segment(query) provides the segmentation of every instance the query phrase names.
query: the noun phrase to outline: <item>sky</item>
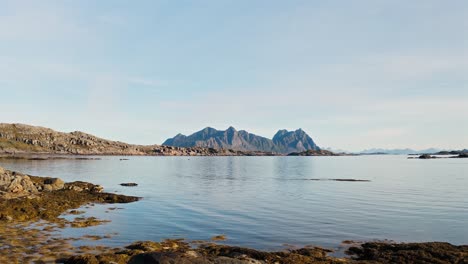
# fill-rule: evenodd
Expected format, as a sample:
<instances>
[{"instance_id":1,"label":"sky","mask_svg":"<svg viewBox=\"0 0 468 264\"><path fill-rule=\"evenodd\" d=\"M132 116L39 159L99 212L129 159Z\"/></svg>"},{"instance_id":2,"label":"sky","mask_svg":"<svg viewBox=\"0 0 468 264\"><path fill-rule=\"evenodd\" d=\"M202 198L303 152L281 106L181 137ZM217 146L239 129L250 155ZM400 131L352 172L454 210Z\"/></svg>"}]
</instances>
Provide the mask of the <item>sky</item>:
<instances>
[{"instance_id":1,"label":"sky","mask_svg":"<svg viewBox=\"0 0 468 264\"><path fill-rule=\"evenodd\" d=\"M159 144L178 133L189 134L208 126L223 130L230 126L270 138L280 129L304 129L320 146L355 151L375 147L420 149L432 147L451 149L468 148L468 15L468 0L359 0L287 1L265 0L168 0L130 1L112 0L10 1L0 0L0 122L39 125L65 132L80 130L105 138L139 144Z\"/></svg>"}]
</instances>

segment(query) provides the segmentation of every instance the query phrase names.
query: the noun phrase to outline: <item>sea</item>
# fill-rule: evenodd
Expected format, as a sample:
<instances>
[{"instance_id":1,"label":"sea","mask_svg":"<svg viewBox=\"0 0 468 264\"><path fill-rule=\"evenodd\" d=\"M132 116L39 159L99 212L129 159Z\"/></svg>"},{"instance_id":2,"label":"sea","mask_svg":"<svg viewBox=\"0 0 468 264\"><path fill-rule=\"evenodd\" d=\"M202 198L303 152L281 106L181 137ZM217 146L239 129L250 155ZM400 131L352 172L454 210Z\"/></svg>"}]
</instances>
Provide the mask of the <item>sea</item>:
<instances>
[{"instance_id":1,"label":"sea","mask_svg":"<svg viewBox=\"0 0 468 264\"><path fill-rule=\"evenodd\" d=\"M185 239L189 241L209 241L212 236L225 235L227 240L222 243L266 250L276 250L290 247L319 246L338 249L344 240L361 241L389 240L399 242L415 242L442 241L454 244L468 244L468 159L433 159L429 160L409 159L405 156L381 155L365 156L311 157L139 157L104 156L97 160L54 159L50 160L16 160L0 159L0 166L31 175L57 177L67 181L86 181L102 185L106 191L142 197L140 201L127 204L96 204L83 207L86 216L92 216L111 222L101 225L81 229L71 228L58 231L65 237L78 237L89 235L111 236L92 243L118 247L142 240ZM136 182L137 187L124 187L119 183ZM366 181L335 181L334 179L350 179Z\"/></svg>"}]
</instances>

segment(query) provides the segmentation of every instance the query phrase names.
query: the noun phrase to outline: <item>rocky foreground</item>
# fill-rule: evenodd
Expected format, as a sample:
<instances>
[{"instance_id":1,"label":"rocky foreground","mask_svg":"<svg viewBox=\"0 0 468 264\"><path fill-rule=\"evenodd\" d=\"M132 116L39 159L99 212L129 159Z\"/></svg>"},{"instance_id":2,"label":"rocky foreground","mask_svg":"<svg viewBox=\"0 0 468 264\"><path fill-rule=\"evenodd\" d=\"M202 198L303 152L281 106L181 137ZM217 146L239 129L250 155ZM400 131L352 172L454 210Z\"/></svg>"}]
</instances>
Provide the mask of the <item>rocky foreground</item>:
<instances>
[{"instance_id":1,"label":"rocky foreground","mask_svg":"<svg viewBox=\"0 0 468 264\"><path fill-rule=\"evenodd\" d=\"M7 221L20 221L43 220L56 221L58 216L71 209L76 209L84 205L91 203L127 203L139 200L139 198L135 197L103 192L103 187L85 182L76 182L66 183L59 178L41 177L32 176L7 170L0 167L0 220Z\"/></svg>"},{"instance_id":2,"label":"rocky foreground","mask_svg":"<svg viewBox=\"0 0 468 264\"><path fill-rule=\"evenodd\" d=\"M191 248L189 244L182 241L169 240L161 243L151 242L137 242L122 249L94 255L90 254L72 257L63 260L66 264L90 263L88 264L109 263L152 264L180 263L185 264L262 264L267 263L300 264L336 264L353 263L357 264L398 263L419 263L423 264L468 263L468 246L454 246L447 243L411 243L407 244L375 243L366 243L356 247L350 247L347 251L353 258L335 258L327 255L333 251L317 247L313 247L274 252L257 251L252 249L211 244L204 244L195 249Z\"/></svg>"},{"instance_id":3,"label":"rocky foreground","mask_svg":"<svg viewBox=\"0 0 468 264\"><path fill-rule=\"evenodd\" d=\"M136 201L140 198L103 192L102 187L87 182L76 182L66 183L57 178L31 176L0 168L0 263L58 263L79 264L152 263L219 264L304 263L430 263L468 263L468 246L456 246L446 243L412 243L406 244L384 243L356 243L348 242L347 258L330 257L331 250L318 247L309 247L273 252L268 252L245 248L221 245L203 241L167 240L162 242L144 241L136 242L121 248L112 248L105 246L74 246L73 241L99 240L103 238L111 238L115 233L101 237L85 233L79 238L62 238L56 231L62 228L80 228L102 224L106 222L92 217L82 217L83 212L76 209L83 206L90 206L95 203L126 203ZM66 220L62 215L78 215L72 220ZM213 240L223 240L225 236L217 236ZM113 210L119 208L107 208Z\"/></svg>"}]
</instances>

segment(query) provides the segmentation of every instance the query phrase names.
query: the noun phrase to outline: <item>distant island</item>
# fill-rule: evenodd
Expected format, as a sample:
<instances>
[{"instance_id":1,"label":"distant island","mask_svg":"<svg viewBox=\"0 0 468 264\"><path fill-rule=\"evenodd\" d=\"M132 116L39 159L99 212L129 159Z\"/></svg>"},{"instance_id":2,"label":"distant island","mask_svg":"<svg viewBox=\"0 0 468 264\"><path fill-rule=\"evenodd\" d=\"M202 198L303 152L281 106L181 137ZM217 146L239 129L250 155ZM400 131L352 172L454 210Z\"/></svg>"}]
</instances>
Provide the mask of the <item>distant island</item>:
<instances>
[{"instance_id":1,"label":"distant island","mask_svg":"<svg viewBox=\"0 0 468 264\"><path fill-rule=\"evenodd\" d=\"M317 151L321 150L307 133L300 129L294 131L280 130L276 133L272 139L256 135L243 130L237 130L233 127L224 130L218 130L208 127L204 129L187 136L179 134L172 138L166 140L162 146L189 147L198 147L220 149L230 149L240 151L250 151L269 152L283 154L287 154L297 152L302 152L310 150Z\"/></svg>"},{"instance_id":2,"label":"distant island","mask_svg":"<svg viewBox=\"0 0 468 264\"><path fill-rule=\"evenodd\" d=\"M391 155L408 155L412 154L416 155L421 154L433 153L441 151L440 149L432 148L421 150L416 150L407 148L401 149L389 149L377 148L373 148L371 149L367 149L356 153L356 154L367 155L386 155L384 154Z\"/></svg>"}]
</instances>

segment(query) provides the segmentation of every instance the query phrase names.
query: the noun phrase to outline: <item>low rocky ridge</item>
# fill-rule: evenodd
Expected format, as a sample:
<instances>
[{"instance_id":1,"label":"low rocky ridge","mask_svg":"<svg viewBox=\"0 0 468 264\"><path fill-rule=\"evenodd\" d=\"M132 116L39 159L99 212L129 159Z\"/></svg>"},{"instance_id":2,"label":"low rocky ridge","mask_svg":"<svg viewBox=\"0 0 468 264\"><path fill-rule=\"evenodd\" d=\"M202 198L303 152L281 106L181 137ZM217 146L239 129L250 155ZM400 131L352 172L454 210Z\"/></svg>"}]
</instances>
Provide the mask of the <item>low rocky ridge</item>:
<instances>
[{"instance_id":1,"label":"low rocky ridge","mask_svg":"<svg viewBox=\"0 0 468 264\"><path fill-rule=\"evenodd\" d=\"M295 131L279 130L274 137L270 139L250 133L244 130L237 131L235 128L231 127L224 131L208 127L204 129L187 136L179 134L174 137L167 140L163 143L163 146L190 147L200 147L218 149L231 149L239 151L252 151L269 152L283 154L287 154L293 152L300 152L308 150L320 150L310 136L301 129Z\"/></svg>"},{"instance_id":2,"label":"low rocky ridge","mask_svg":"<svg viewBox=\"0 0 468 264\"><path fill-rule=\"evenodd\" d=\"M249 151L238 151L227 149L218 149L198 147L191 147L187 148L170 146L150 145L146 146L140 145L134 145L116 141L111 141L78 131L69 133L58 132L48 128L19 124L0 124L0 154L8 155L29 154L39 153L46 154L64 154L87 155L144 155L167 156L244 156L271 155L273 153Z\"/></svg>"},{"instance_id":3,"label":"low rocky ridge","mask_svg":"<svg viewBox=\"0 0 468 264\"><path fill-rule=\"evenodd\" d=\"M436 153L430 154L433 155L464 155L464 154L468 155L468 149L464 149L463 150L459 150L445 151L441 151Z\"/></svg>"},{"instance_id":4,"label":"low rocky ridge","mask_svg":"<svg viewBox=\"0 0 468 264\"><path fill-rule=\"evenodd\" d=\"M340 154L336 153L326 150L306 150L308 151L300 152L296 152L288 154L288 156L342 156L346 154Z\"/></svg>"},{"instance_id":5,"label":"low rocky ridge","mask_svg":"<svg viewBox=\"0 0 468 264\"><path fill-rule=\"evenodd\" d=\"M455 158L468 158L468 153L461 153L456 156L443 157L439 156L434 156L430 154L425 154L421 155L418 157L408 157L408 159L438 159Z\"/></svg>"}]
</instances>

